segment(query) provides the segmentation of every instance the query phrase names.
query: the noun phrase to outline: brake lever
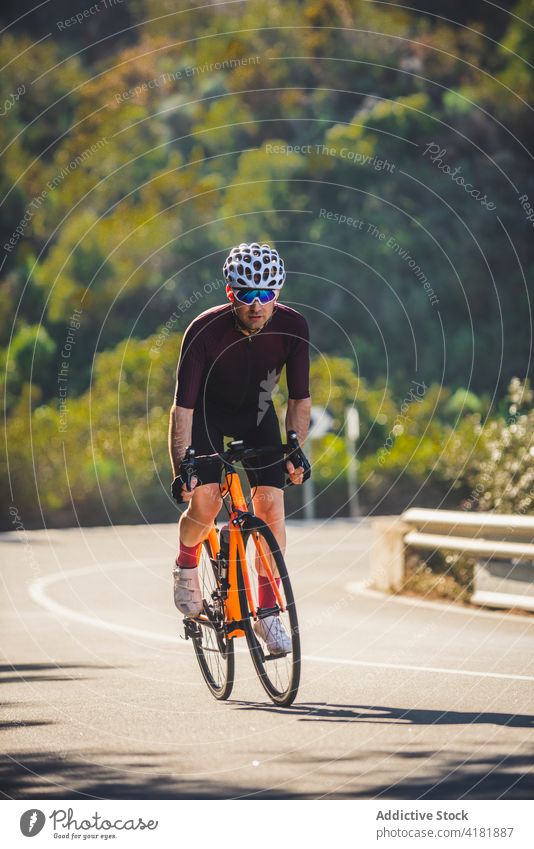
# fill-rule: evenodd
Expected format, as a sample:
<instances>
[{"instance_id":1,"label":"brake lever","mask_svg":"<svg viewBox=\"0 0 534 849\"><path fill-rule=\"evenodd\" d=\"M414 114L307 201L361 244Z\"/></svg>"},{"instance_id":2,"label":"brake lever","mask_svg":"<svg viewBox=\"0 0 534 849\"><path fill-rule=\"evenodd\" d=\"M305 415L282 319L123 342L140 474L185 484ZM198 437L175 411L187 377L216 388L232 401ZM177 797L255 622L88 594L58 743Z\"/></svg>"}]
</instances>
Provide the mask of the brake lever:
<instances>
[{"instance_id":1,"label":"brake lever","mask_svg":"<svg viewBox=\"0 0 534 849\"><path fill-rule=\"evenodd\" d=\"M180 475L182 478L188 492L192 492L192 478L196 476L195 469L195 450L191 447L187 447L184 457L180 465Z\"/></svg>"},{"instance_id":2,"label":"brake lever","mask_svg":"<svg viewBox=\"0 0 534 849\"><path fill-rule=\"evenodd\" d=\"M302 467L304 470L303 482L309 480L311 476L311 466L300 446L297 435L295 431L289 431L287 435L289 452L286 456L285 461L290 460L293 464L295 468ZM286 480L286 485L290 486L294 485L289 477Z\"/></svg>"}]
</instances>

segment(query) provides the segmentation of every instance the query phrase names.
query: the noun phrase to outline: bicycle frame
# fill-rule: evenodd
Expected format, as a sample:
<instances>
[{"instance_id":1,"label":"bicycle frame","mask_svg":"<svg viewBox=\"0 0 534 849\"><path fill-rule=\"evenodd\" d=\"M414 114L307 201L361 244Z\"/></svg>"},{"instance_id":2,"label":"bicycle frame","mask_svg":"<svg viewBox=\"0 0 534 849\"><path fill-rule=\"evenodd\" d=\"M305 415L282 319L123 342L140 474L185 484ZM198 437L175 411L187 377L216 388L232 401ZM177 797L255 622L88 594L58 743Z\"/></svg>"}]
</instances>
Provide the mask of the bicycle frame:
<instances>
[{"instance_id":1,"label":"bicycle frame","mask_svg":"<svg viewBox=\"0 0 534 849\"><path fill-rule=\"evenodd\" d=\"M239 624L243 620L238 587L238 554L241 565L241 572L249 610L254 620L258 619L258 612L255 607L241 526L250 514L238 474L233 469L225 473L225 482L221 490L222 497L229 495L231 506L229 525L228 590L225 601L225 620L230 627L232 622L236 622L236 628L228 631L228 638L242 637L246 634ZM269 561L264 552L260 540L254 534L253 538L256 550L262 566L281 611L285 613L285 607ZM220 547L216 529L213 525L207 537L212 558L216 560ZM201 546L198 547L198 559L200 559Z\"/></svg>"}]
</instances>

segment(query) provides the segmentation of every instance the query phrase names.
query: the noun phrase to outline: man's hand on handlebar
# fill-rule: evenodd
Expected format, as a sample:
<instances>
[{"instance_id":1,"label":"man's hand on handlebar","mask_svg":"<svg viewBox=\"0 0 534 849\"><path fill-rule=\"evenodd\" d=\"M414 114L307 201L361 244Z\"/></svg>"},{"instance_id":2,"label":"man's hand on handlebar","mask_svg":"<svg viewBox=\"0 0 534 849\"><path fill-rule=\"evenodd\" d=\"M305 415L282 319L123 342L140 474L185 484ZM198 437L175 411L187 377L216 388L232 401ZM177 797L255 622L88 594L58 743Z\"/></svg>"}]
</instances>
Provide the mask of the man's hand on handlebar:
<instances>
[{"instance_id":1,"label":"man's hand on handlebar","mask_svg":"<svg viewBox=\"0 0 534 849\"><path fill-rule=\"evenodd\" d=\"M193 447L188 447L184 457L179 466L178 470L179 474L174 480L171 489L172 495L178 504L191 501L194 493L194 490L198 483L198 478L195 472L195 453Z\"/></svg>"},{"instance_id":2,"label":"man's hand on handlebar","mask_svg":"<svg viewBox=\"0 0 534 849\"><path fill-rule=\"evenodd\" d=\"M301 485L304 481L309 479L311 474L311 467L301 448L295 431L291 430L287 433L289 454L286 460L286 469L289 476L286 483L290 485Z\"/></svg>"},{"instance_id":3,"label":"man's hand on handlebar","mask_svg":"<svg viewBox=\"0 0 534 849\"><path fill-rule=\"evenodd\" d=\"M195 476L191 480L191 489L188 490L187 486L181 475L178 475L173 481L171 490L173 498L179 503L189 502L193 496L195 487L197 486L198 480Z\"/></svg>"},{"instance_id":4,"label":"man's hand on handlebar","mask_svg":"<svg viewBox=\"0 0 534 849\"><path fill-rule=\"evenodd\" d=\"M289 477L290 482L294 485L302 485L304 478L304 467L302 466L295 467L291 460L286 460L286 467Z\"/></svg>"}]
</instances>

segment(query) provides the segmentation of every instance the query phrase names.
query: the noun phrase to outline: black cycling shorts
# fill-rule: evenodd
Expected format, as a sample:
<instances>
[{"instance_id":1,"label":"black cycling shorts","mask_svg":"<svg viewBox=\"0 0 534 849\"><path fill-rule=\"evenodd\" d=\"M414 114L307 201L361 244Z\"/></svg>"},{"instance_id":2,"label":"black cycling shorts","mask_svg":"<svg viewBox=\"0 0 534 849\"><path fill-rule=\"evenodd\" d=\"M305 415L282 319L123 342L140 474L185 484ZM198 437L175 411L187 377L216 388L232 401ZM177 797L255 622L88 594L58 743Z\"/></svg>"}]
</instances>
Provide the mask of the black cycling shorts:
<instances>
[{"instance_id":1,"label":"black cycling shorts","mask_svg":"<svg viewBox=\"0 0 534 849\"><path fill-rule=\"evenodd\" d=\"M242 439L247 447L266 447L282 445L279 423L274 407L270 404L267 411L258 423L258 415L256 411L253 416L236 413L228 413L218 410L211 411L205 408L194 409L192 428L192 446L197 456L222 452L225 448L224 438ZM243 464L251 486L271 486L283 489L285 482L285 463L280 452L274 452L272 457L263 457ZM203 464L201 460L198 464L198 485L221 482L222 463Z\"/></svg>"}]
</instances>

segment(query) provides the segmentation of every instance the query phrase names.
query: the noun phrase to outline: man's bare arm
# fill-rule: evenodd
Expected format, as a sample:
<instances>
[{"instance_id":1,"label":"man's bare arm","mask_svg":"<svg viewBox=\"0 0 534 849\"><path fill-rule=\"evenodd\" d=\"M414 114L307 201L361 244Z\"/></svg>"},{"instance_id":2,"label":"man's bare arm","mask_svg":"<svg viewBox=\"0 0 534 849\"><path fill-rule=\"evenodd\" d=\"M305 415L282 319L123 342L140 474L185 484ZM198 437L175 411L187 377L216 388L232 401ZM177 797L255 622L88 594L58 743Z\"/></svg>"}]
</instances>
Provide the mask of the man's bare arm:
<instances>
[{"instance_id":1,"label":"man's bare arm","mask_svg":"<svg viewBox=\"0 0 534 849\"><path fill-rule=\"evenodd\" d=\"M192 431L193 410L173 405L170 412L169 433L169 451L174 477L177 477L180 463L184 456L187 447L191 445Z\"/></svg>"},{"instance_id":2,"label":"man's bare arm","mask_svg":"<svg viewBox=\"0 0 534 849\"><path fill-rule=\"evenodd\" d=\"M302 447L308 434L311 412L311 397L303 399L289 399L288 402L286 417L286 432L292 430L296 431L299 442Z\"/></svg>"}]
</instances>

